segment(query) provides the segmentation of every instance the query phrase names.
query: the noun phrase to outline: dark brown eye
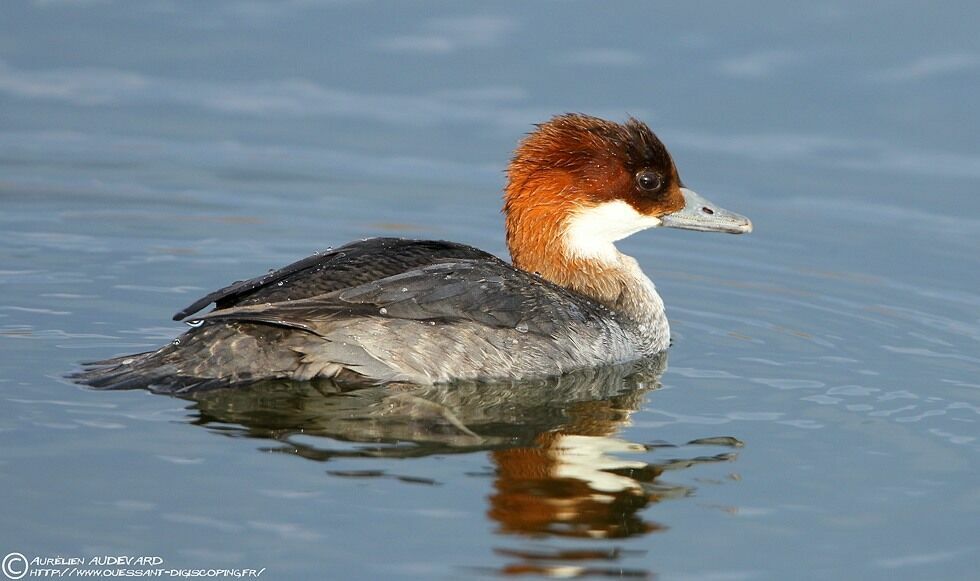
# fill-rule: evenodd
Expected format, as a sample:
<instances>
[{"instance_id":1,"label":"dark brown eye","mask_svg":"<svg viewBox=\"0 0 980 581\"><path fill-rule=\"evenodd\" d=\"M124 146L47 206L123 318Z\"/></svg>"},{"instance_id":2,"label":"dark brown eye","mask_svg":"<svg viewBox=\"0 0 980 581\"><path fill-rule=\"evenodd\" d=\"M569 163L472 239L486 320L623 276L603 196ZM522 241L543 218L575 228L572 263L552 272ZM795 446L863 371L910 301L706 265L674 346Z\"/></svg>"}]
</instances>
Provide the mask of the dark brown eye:
<instances>
[{"instance_id":1,"label":"dark brown eye","mask_svg":"<svg viewBox=\"0 0 980 581\"><path fill-rule=\"evenodd\" d=\"M652 171L644 170L637 173L636 178L637 187L646 192L654 192L660 189L662 185L662 179L660 175Z\"/></svg>"}]
</instances>

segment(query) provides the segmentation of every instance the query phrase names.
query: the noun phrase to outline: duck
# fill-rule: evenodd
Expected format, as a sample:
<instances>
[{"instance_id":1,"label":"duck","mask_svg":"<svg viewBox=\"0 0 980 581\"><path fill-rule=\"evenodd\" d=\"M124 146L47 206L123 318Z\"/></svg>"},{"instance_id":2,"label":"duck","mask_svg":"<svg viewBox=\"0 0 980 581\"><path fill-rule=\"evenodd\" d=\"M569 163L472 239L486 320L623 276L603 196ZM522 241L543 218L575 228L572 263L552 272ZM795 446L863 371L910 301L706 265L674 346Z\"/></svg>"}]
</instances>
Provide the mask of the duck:
<instances>
[{"instance_id":1,"label":"duck","mask_svg":"<svg viewBox=\"0 0 980 581\"><path fill-rule=\"evenodd\" d=\"M666 146L645 123L631 117L622 123L571 112L539 124L519 142L507 168L503 210L510 263L473 246L447 241L379 237L357 241L313 255L274 271L213 291L173 315L190 328L160 349L87 363L71 377L79 383L101 389L143 389L174 394L280 379L299 381L326 380L351 386L399 383L431 385L465 381L515 381L560 375L579 369L630 362L661 353L670 347L670 327L663 299L636 259L617 250L616 242L643 230L662 228L741 234L753 231L750 219L714 204L685 185ZM215 309L198 315L212 303Z\"/></svg>"}]
</instances>

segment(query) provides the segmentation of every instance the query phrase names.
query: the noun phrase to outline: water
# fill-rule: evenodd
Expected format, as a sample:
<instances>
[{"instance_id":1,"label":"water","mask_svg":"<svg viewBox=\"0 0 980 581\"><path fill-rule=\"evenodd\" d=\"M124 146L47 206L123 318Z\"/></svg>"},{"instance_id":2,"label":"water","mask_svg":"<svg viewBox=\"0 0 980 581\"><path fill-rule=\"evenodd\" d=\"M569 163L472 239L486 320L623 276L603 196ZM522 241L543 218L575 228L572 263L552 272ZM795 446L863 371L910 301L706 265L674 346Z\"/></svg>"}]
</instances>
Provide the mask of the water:
<instances>
[{"instance_id":1,"label":"water","mask_svg":"<svg viewBox=\"0 0 980 581\"><path fill-rule=\"evenodd\" d=\"M263 578L445 578L510 575L654 576L664 579L971 579L980 563L980 348L980 236L977 8L969 3L892 3L616 5L315 2L136 2L40 0L6 3L0 25L0 420L0 552L38 556L157 555L173 568L267 568ZM499 193L510 149L532 123L567 110L647 120L672 150L686 183L710 199L754 219L756 232L743 238L670 231L641 233L620 245L652 275L667 302L676 340L665 368L482 391L335 394L314 386L274 386L186 401L137 392L99 393L72 386L61 377L80 362L155 347L182 331L169 315L211 289L353 239L380 234L454 239L504 255Z\"/></svg>"}]
</instances>

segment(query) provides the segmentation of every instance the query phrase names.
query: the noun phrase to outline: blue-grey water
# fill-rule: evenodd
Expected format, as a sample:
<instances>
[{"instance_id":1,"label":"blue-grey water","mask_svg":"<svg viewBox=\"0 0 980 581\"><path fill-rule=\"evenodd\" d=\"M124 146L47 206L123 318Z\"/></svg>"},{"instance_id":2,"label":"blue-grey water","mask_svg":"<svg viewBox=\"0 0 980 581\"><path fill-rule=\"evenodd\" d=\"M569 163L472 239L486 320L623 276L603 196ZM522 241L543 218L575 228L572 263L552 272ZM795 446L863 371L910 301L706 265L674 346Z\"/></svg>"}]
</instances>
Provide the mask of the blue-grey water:
<instances>
[{"instance_id":1,"label":"blue-grey water","mask_svg":"<svg viewBox=\"0 0 980 581\"><path fill-rule=\"evenodd\" d=\"M251 1L12 0L3 3L0 32L0 552L38 556L159 555L173 569L265 568L265 579L453 579L474 576L656 576L662 579L975 579L980 561L980 76L979 8L972 2L687 3ZM720 204L754 219L755 233L739 237L672 231L643 232L620 244L654 279L667 303L675 338L665 368L639 379L601 376L513 389L398 395L375 389L341 396L302 386L267 386L188 401L140 392L98 392L74 386L62 377L83 361L154 348L183 330L169 316L205 292L346 241L381 234L458 240L504 255L499 196L511 147L535 123L565 110L646 120L671 148L686 184Z\"/></svg>"}]
</instances>

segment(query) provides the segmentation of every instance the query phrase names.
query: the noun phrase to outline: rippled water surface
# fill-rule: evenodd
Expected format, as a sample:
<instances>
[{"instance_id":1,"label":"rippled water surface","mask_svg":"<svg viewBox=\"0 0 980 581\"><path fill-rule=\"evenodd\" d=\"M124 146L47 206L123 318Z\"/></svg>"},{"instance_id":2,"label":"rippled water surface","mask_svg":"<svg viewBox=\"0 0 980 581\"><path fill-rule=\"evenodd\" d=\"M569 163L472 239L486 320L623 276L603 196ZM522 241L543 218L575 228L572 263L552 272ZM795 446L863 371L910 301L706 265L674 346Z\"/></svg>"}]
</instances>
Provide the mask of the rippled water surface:
<instances>
[{"instance_id":1,"label":"rippled water surface","mask_svg":"<svg viewBox=\"0 0 980 581\"><path fill-rule=\"evenodd\" d=\"M980 57L974 4L780 3L503 3L304 1L151 2L38 0L5 2L0 31L0 550L33 556L160 555L171 568L267 568L263 578L460 578L470 576L657 576L664 579L974 579L980 562L980 144ZM329 385L270 384L183 400L137 392L94 392L62 379L82 361L153 348L182 331L169 316L205 292L348 240L381 234L459 240L504 255L499 193L510 148L535 122L568 110L647 120L672 150L687 185L755 221L755 233L739 237L667 231L641 233L621 244L655 280L668 306L675 337L669 356L640 368L604 370L535 384L393 391L379 388L339 394Z\"/></svg>"}]
</instances>

